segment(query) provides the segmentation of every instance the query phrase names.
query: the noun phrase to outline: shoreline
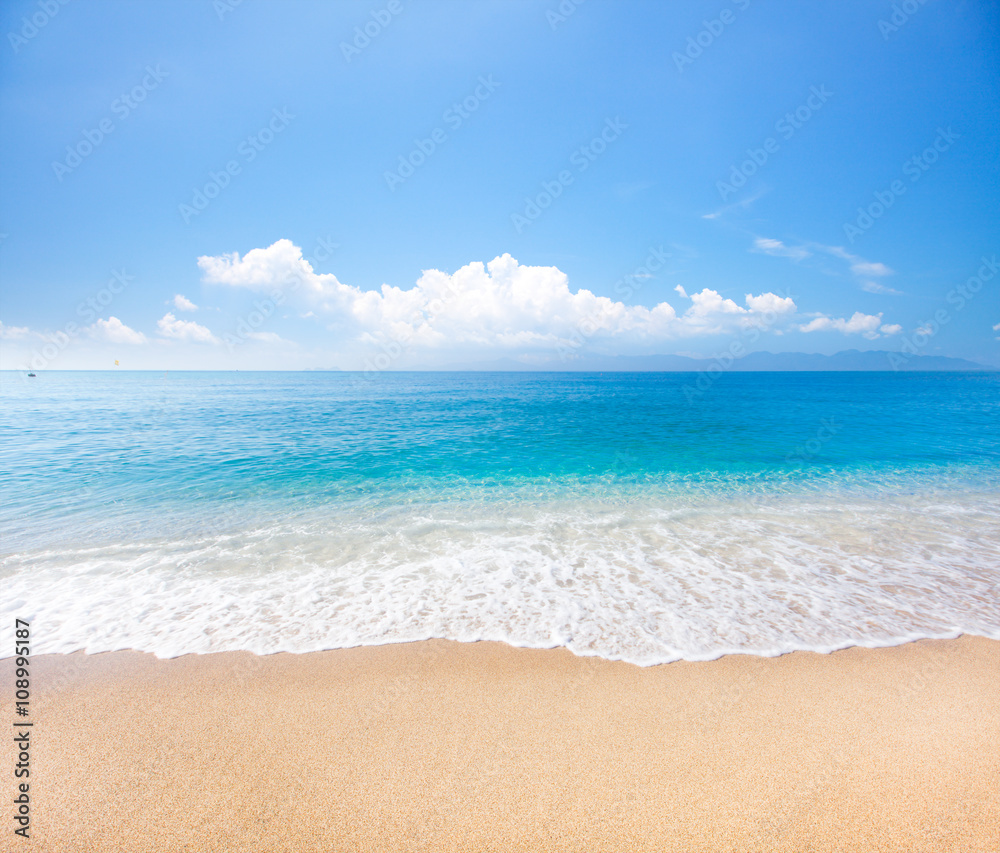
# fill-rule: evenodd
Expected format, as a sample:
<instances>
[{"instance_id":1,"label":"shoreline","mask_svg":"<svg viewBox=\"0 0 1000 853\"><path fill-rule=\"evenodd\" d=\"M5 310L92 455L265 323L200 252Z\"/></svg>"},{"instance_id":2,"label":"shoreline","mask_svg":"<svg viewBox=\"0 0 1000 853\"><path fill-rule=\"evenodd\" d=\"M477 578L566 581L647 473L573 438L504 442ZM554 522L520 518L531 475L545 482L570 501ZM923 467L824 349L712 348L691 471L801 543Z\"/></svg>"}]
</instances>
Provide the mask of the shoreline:
<instances>
[{"instance_id":1,"label":"shoreline","mask_svg":"<svg viewBox=\"0 0 1000 853\"><path fill-rule=\"evenodd\" d=\"M581 654L564 644L546 645L521 645L505 640L483 639L467 640L433 636L419 639L393 639L378 643L364 642L350 645L311 649L301 651L284 649L259 653L249 649L230 649L187 652L171 655L161 655L157 652L131 647L92 652L82 648L67 652L42 652L32 655L32 660L44 658L93 658L105 655L134 655L149 656L163 662L191 658L210 658L217 655L234 655L249 654L255 658L266 659L281 655L304 656L397 646L415 646L425 643L454 643L465 646L474 646L480 644L498 644L518 651L541 652L567 651L575 658L583 660L593 659L645 669L649 669L681 663L710 663L732 657L743 657L770 660L793 654L811 654L825 656L852 649L877 650L901 647L924 642L946 642L966 637L1000 643L1000 638L961 630L937 636L916 636L872 644L852 641L820 648L798 648L768 653L757 651L724 651L713 657L684 657L650 663L642 663L619 657L610 657L600 654ZM0 654L0 666L13 659L13 655Z\"/></svg>"},{"instance_id":2,"label":"shoreline","mask_svg":"<svg viewBox=\"0 0 1000 853\"><path fill-rule=\"evenodd\" d=\"M645 667L553 649L523 649L492 641L472 643L432 640L303 653L222 652L165 659L134 651L40 655L31 660L33 737L31 850L616 850L993 850L1000 830L1000 641L966 635L871 649L855 646L826 654L798 651L774 657L734 654L707 661L681 661ZM12 683L13 658L0 659L3 683ZM0 713L12 717L12 695L3 695Z\"/></svg>"}]
</instances>

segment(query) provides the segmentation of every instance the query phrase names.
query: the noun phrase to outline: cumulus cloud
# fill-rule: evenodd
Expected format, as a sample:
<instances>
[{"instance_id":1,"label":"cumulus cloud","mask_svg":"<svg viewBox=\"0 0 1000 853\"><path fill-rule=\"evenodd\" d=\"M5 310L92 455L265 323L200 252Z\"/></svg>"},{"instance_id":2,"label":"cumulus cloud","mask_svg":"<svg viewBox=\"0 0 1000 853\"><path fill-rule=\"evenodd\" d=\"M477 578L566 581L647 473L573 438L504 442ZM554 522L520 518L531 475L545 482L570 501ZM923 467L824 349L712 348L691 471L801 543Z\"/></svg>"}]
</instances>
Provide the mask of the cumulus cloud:
<instances>
[{"instance_id":1,"label":"cumulus cloud","mask_svg":"<svg viewBox=\"0 0 1000 853\"><path fill-rule=\"evenodd\" d=\"M881 326L879 331L883 334L888 335L893 335L902 332L902 326L898 324L887 324Z\"/></svg>"},{"instance_id":2,"label":"cumulus cloud","mask_svg":"<svg viewBox=\"0 0 1000 853\"><path fill-rule=\"evenodd\" d=\"M778 314L788 314L796 311L796 306L791 297L780 297L772 293L766 293L759 296L746 295L745 299L748 306L751 310L762 313L771 312Z\"/></svg>"},{"instance_id":3,"label":"cumulus cloud","mask_svg":"<svg viewBox=\"0 0 1000 853\"><path fill-rule=\"evenodd\" d=\"M879 338L882 314L868 315L856 311L850 319L838 318L833 318L823 315L816 317L808 323L799 326L800 331L804 332L827 331L836 331L846 334L860 334L869 339Z\"/></svg>"},{"instance_id":4,"label":"cumulus cloud","mask_svg":"<svg viewBox=\"0 0 1000 853\"><path fill-rule=\"evenodd\" d=\"M290 240L280 240L265 249L198 258L206 283L300 296L334 329L344 330L360 341L372 343L389 339L436 349L465 345L509 350L558 347L579 339L581 334L598 340L643 343L715 333L756 321L769 310L784 315L795 311L794 301L769 293L745 296L745 307L708 288L689 296L682 286L676 289L680 296L691 303L680 312L665 301L650 308L619 302L584 289L571 290L567 275L555 267L521 265L507 253L487 263L473 262L451 274L437 270L425 270L412 288L404 289L384 284L377 290L365 290L342 283L332 274L317 274Z\"/></svg>"},{"instance_id":5,"label":"cumulus cloud","mask_svg":"<svg viewBox=\"0 0 1000 853\"><path fill-rule=\"evenodd\" d=\"M143 334L132 329L123 323L117 317L111 316L106 320L100 318L85 330L89 335L96 340L111 343L135 345L145 343L146 339Z\"/></svg>"},{"instance_id":6,"label":"cumulus cloud","mask_svg":"<svg viewBox=\"0 0 1000 853\"><path fill-rule=\"evenodd\" d=\"M192 312L197 310L198 306L181 294L176 294L173 300L174 305L178 310L185 311L190 311Z\"/></svg>"},{"instance_id":7,"label":"cumulus cloud","mask_svg":"<svg viewBox=\"0 0 1000 853\"><path fill-rule=\"evenodd\" d=\"M186 321L177 319L174 314L167 312L157 323L159 334L167 338L196 343L217 343L218 339L213 335L209 329L193 321Z\"/></svg>"},{"instance_id":8,"label":"cumulus cloud","mask_svg":"<svg viewBox=\"0 0 1000 853\"><path fill-rule=\"evenodd\" d=\"M267 291L277 287L295 287L305 285L307 290L315 294L334 293L342 287L332 274L314 274L311 264L302 257L301 249L287 239L280 239L267 248L250 250L241 258L237 252L228 253L218 256L200 256L197 261L206 282L250 289L256 291Z\"/></svg>"}]
</instances>

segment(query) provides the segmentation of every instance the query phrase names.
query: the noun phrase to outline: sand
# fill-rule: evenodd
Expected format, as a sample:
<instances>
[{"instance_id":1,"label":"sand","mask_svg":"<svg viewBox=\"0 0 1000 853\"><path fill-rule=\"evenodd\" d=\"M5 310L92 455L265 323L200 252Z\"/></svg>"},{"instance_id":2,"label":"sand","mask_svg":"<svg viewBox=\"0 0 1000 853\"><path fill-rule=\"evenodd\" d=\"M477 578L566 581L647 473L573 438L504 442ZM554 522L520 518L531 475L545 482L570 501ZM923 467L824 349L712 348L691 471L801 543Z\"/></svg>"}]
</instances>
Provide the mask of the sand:
<instances>
[{"instance_id":1,"label":"sand","mask_svg":"<svg viewBox=\"0 0 1000 853\"><path fill-rule=\"evenodd\" d=\"M645 668L573 655L565 650L521 650L498 643L427 642L294 655L217 654L164 660L136 652L39 656L32 660L31 841L15 838L11 818L5 816L1 849L33 851L598 851L995 851L1000 849L1000 642L968 636L883 649L850 649L827 655L796 653L773 659L742 656ZM2 720L12 720L12 659L2 660ZM10 742L4 752L7 803L14 757Z\"/></svg>"}]
</instances>

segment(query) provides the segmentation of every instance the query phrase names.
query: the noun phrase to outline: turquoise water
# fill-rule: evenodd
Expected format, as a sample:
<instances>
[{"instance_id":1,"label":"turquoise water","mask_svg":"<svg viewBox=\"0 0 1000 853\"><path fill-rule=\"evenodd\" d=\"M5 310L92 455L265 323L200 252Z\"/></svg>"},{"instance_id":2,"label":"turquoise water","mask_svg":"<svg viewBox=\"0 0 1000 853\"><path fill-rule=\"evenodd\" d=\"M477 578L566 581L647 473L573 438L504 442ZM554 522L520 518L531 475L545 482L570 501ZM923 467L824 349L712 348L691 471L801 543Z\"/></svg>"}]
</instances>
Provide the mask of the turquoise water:
<instances>
[{"instance_id":1,"label":"turquoise water","mask_svg":"<svg viewBox=\"0 0 1000 853\"><path fill-rule=\"evenodd\" d=\"M136 647L166 655L231 648L298 651L437 636L498 639L529 646L565 645L577 652L648 663L741 651L774 654L792 649L891 644L919 636L1000 635L997 572L1000 562L1000 374L733 373L698 383L695 374L50 373L2 374L0 559L6 611L40 620L39 651Z\"/></svg>"}]
</instances>

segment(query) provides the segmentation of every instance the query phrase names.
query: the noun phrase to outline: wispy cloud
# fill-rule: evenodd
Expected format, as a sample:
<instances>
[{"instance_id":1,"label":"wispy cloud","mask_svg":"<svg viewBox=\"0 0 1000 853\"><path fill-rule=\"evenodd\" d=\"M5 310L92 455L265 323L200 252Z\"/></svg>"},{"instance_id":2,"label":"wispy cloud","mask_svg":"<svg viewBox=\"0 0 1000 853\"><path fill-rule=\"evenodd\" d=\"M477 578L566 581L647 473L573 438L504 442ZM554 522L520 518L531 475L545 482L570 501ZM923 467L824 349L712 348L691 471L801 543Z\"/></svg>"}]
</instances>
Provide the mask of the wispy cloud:
<instances>
[{"instance_id":1,"label":"wispy cloud","mask_svg":"<svg viewBox=\"0 0 1000 853\"><path fill-rule=\"evenodd\" d=\"M791 246L777 239L766 237L756 237L750 251L786 258L798 262L812 256L817 252L826 254L846 262L848 266L848 272L855 278L860 288L868 292L889 295L904 295L900 291L874 280L896 274L887 264L876 261L871 261L849 252L841 246L833 246L812 242Z\"/></svg>"},{"instance_id":2,"label":"wispy cloud","mask_svg":"<svg viewBox=\"0 0 1000 853\"><path fill-rule=\"evenodd\" d=\"M719 219L729 212L739 209L747 209L756 201L768 193L769 189L763 188L744 199L722 207L715 211L707 214L703 214L701 218L711 220Z\"/></svg>"},{"instance_id":3,"label":"wispy cloud","mask_svg":"<svg viewBox=\"0 0 1000 853\"><path fill-rule=\"evenodd\" d=\"M30 331L28 327L19 327L7 326L0 320L0 338L15 340L26 338Z\"/></svg>"},{"instance_id":4,"label":"wispy cloud","mask_svg":"<svg viewBox=\"0 0 1000 853\"><path fill-rule=\"evenodd\" d=\"M801 260L807 257L810 257L812 253L803 247L792 247L785 245L782 241L770 238L759 237L754 239L754 246L753 250L759 252L773 256L790 258L794 260Z\"/></svg>"},{"instance_id":5,"label":"wispy cloud","mask_svg":"<svg viewBox=\"0 0 1000 853\"><path fill-rule=\"evenodd\" d=\"M871 280L864 280L860 282L861 288L867 292L890 295L903 295L903 292Z\"/></svg>"},{"instance_id":6,"label":"wispy cloud","mask_svg":"<svg viewBox=\"0 0 1000 853\"><path fill-rule=\"evenodd\" d=\"M877 262L872 262L851 253L839 246L827 246L820 244L811 244L819 249L848 262L850 271L858 277L882 277L894 274L893 270L883 263Z\"/></svg>"}]
</instances>

